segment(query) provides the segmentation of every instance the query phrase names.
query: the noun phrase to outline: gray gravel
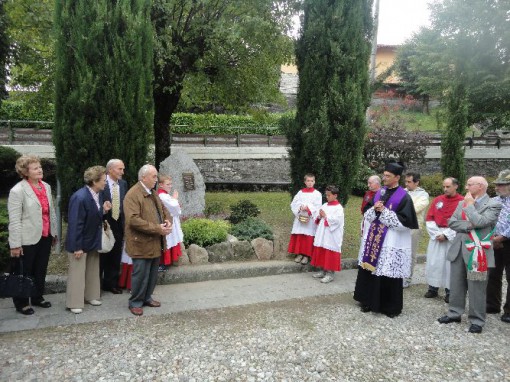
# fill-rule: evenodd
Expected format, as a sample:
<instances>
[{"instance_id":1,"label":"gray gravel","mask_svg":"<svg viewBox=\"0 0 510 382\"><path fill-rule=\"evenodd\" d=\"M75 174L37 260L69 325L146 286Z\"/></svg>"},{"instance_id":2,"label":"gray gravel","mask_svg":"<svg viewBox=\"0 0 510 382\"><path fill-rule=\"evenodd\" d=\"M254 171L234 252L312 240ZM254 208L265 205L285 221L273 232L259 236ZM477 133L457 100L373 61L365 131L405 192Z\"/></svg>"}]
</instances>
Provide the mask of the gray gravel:
<instances>
[{"instance_id":1,"label":"gray gravel","mask_svg":"<svg viewBox=\"0 0 510 382\"><path fill-rule=\"evenodd\" d=\"M404 314L394 319L374 313L361 313L349 293L240 306L98 322L1 334L0 362L0 380L5 381L237 381L510 381L509 351L510 325L501 322L498 315L491 315L482 335L467 334L465 315L461 324L440 325L435 319L447 308L441 299L423 299L424 285L414 285L405 291Z\"/></svg>"}]
</instances>

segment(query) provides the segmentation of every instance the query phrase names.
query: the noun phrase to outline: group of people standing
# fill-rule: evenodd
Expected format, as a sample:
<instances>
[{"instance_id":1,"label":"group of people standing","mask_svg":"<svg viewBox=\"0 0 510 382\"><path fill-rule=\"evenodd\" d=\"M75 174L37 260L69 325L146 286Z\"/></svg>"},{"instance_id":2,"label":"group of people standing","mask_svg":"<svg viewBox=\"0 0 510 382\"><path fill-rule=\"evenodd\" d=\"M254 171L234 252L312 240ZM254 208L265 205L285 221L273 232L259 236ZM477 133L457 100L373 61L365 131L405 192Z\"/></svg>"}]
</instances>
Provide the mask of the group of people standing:
<instances>
[{"instance_id":1,"label":"group of people standing","mask_svg":"<svg viewBox=\"0 0 510 382\"><path fill-rule=\"evenodd\" d=\"M66 307L75 314L81 313L86 303L95 306L101 305L101 290L121 295L124 282L129 279L130 294L128 306L131 313L138 316L143 314L143 306L160 307L160 303L152 298L160 265L167 266L178 259L181 253L182 233L179 220L180 210L177 192L171 193L171 177L165 176L160 177L161 196L155 191L159 173L153 165L143 165L138 172L138 182L128 190L126 181L122 179L125 167L122 160L112 159L105 166L92 166L84 171L84 186L76 191L69 200L68 223L65 245L69 261L66 297ZM50 186L42 180L43 172L39 157L24 154L16 161L16 169L22 180L11 189L8 200L9 226L9 242L11 257L15 258L12 271L19 273L23 268L23 273L34 278L36 293L30 298L14 298L13 302L17 311L25 315L34 315L34 307L50 308L52 303L44 299L45 280L51 248L57 241L57 228L55 210ZM102 246L102 233L107 221L115 239L114 247L107 253L99 253ZM120 274L122 253L129 255L130 268L123 268L124 274Z\"/></svg>"},{"instance_id":2,"label":"group of people standing","mask_svg":"<svg viewBox=\"0 0 510 382\"><path fill-rule=\"evenodd\" d=\"M502 171L494 183L498 197L490 198L487 194L488 183L485 178L478 176L468 178L465 197L458 193L459 181L451 176L443 180L443 195L434 198L429 208L429 195L420 185L420 174L411 172L405 174L405 189L399 185L404 169L400 163L390 162L385 166L382 183L378 176L372 176L367 180L368 190L363 199L361 209L363 216L361 227L362 236L358 257L358 272L354 295L354 299L360 303L361 312L379 312L392 318L401 314L403 307L403 289L411 285L418 244L422 229L426 229L430 238L427 250L426 278L429 285L424 298L438 298L440 287L445 289L444 301L449 304L448 312L437 320L442 324L460 322L466 306L466 295L469 299L469 333L481 333L488 313L500 313L502 301L502 278L505 271L509 286L501 320L510 324L510 170ZM295 218L288 251L296 255L296 261L306 265L310 256L312 265L322 267L328 272L340 270L340 257L329 256L329 261L314 256L320 241L315 235L325 235L317 229L318 220L312 219L319 215L317 190L313 191L307 183L307 187L297 194L291 205ZM327 231L340 245L336 250L341 253L341 241L343 234L343 212L341 229L335 232L332 228ZM302 219L303 211L310 216L310 220Z\"/></svg>"}]
</instances>

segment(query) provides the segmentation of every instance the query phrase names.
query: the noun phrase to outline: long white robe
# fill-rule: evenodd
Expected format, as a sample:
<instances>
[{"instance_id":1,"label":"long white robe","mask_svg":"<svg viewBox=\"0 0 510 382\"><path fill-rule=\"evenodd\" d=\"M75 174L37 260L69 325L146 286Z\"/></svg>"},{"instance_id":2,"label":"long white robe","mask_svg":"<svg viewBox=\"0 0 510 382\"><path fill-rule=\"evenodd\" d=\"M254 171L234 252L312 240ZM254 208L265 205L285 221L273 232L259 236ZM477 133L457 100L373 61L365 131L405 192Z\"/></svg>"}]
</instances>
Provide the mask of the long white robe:
<instances>
[{"instance_id":1,"label":"long white robe","mask_svg":"<svg viewBox=\"0 0 510 382\"><path fill-rule=\"evenodd\" d=\"M293 199L290 206L293 214L295 216L292 228L291 234L302 234L312 236L314 236L316 231L317 226L314 221L322 204L322 196L320 192L316 190L312 192L304 192L300 190ZM307 223L299 222L299 213L304 214L304 212L299 210L302 205L307 206L311 213L309 217L310 219Z\"/></svg>"},{"instance_id":2,"label":"long white robe","mask_svg":"<svg viewBox=\"0 0 510 382\"><path fill-rule=\"evenodd\" d=\"M394 278L406 278L410 276L411 272L411 229L402 225L395 212L385 208L382 212L379 219L388 228L381 250L375 271L371 272L377 276L384 276ZM362 239L358 257L358 264L361 265L368 233L372 222L376 219L376 213L372 206L364 215L364 226Z\"/></svg>"},{"instance_id":3,"label":"long white robe","mask_svg":"<svg viewBox=\"0 0 510 382\"><path fill-rule=\"evenodd\" d=\"M334 205L329 205L327 203L320 207L326 214L326 219L320 219L315 235L314 242L314 247L321 247L332 251L341 253L341 249L343 241L344 229L344 212L343 208L340 204ZM328 224L326 227L326 220Z\"/></svg>"},{"instance_id":4,"label":"long white robe","mask_svg":"<svg viewBox=\"0 0 510 382\"><path fill-rule=\"evenodd\" d=\"M450 261L447 261L446 256L454 238L456 237L456 232L447 227L439 227L435 221L427 221L426 224L427 231L430 237L426 255L426 275L428 286L450 288ZM449 240L442 242L437 241L436 237L442 234Z\"/></svg>"},{"instance_id":5,"label":"long white robe","mask_svg":"<svg viewBox=\"0 0 510 382\"><path fill-rule=\"evenodd\" d=\"M171 248L183 241L183 233L181 227L180 216L182 212L178 200L166 193L160 193L159 196L162 202L167 209L173 217L173 221L172 232L166 236L167 248Z\"/></svg>"}]
</instances>

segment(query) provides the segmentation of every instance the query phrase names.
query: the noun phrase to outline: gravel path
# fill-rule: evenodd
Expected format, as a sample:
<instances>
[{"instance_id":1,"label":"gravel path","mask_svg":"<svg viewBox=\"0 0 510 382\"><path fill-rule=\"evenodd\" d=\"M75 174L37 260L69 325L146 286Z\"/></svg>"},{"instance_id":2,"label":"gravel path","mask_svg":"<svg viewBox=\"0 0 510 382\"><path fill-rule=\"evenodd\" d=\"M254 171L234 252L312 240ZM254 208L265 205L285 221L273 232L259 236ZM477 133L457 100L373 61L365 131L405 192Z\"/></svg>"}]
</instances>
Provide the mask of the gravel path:
<instances>
[{"instance_id":1,"label":"gravel path","mask_svg":"<svg viewBox=\"0 0 510 382\"><path fill-rule=\"evenodd\" d=\"M468 324L464 316L462 324L439 325L435 320L447 309L441 299L423 299L424 285L415 285L405 291L404 314L394 319L374 313L361 313L349 293L232 307L108 321L1 334L0 363L0 380L5 381L301 381L510 381L510 365L507 354L510 350L510 325L501 322L498 315L491 315L481 336L467 333Z\"/></svg>"}]
</instances>

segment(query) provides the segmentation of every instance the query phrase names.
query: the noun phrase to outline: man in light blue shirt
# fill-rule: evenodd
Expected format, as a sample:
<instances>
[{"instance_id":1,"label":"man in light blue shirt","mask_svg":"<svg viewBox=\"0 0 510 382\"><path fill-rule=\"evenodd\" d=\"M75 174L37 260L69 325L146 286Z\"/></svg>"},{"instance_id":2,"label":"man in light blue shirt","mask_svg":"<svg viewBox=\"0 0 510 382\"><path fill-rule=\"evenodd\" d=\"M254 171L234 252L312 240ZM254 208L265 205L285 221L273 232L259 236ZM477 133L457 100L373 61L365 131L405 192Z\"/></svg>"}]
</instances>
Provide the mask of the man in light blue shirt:
<instances>
[{"instance_id":1,"label":"man in light blue shirt","mask_svg":"<svg viewBox=\"0 0 510 382\"><path fill-rule=\"evenodd\" d=\"M501 203L502 209L499 215L492 241L493 241L495 260L495 267L489 269L489 273L487 289L487 299L486 303L487 313L497 314L500 313L502 300L502 284L503 272L505 272L506 278L508 284L507 289L506 301L503 307L503 315L500 317L503 322L510 323L510 168L500 172L497 179L494 183L498 196L493 198Z\"/></svg>"}]
</instances>

